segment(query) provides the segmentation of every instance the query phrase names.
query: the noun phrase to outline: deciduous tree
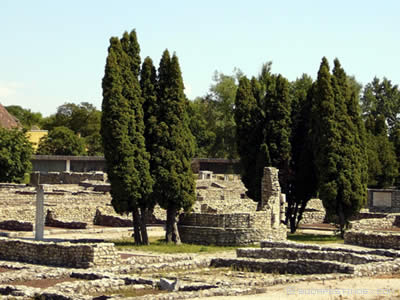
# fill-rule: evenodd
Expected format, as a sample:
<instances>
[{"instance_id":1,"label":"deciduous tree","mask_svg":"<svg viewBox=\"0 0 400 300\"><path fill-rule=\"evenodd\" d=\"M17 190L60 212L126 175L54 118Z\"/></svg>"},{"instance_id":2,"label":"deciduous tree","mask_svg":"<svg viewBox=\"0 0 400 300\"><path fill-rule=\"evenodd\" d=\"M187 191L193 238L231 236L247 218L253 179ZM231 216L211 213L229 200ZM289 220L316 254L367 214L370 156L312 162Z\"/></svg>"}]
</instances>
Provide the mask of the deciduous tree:
<instances>
[{"instance_id":1,"label":"deciduous tree","mask_svg":"<svg viewBox=\"0 0 400 300\"><path fill-rule=\"evenodd\" d=\"M30 172L32 167L31 162L31 156L33 151L31 143L27 139L23 131L15 129L11 130L5 129L0 127L0 182L12 182L19 183L24 182L25 174Z\"/></svg>"}]
</instances>

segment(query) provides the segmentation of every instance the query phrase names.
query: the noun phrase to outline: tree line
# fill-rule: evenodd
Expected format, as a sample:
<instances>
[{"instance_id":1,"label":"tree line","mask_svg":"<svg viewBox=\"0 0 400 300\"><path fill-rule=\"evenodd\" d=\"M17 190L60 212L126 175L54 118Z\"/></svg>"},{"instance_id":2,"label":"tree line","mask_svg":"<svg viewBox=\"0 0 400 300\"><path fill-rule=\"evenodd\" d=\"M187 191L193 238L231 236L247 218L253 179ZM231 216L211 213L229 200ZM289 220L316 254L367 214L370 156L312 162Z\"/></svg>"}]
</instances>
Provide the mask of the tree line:
<instances>
[{"instance_id":1,"label":"tree line","mask_svg":"<svg viewBox=\"0 0 400 300\"><path fill-rule=\"evenodd\" d=\"M260 185L263 167L269 165L277 167L280 171L280 182L288 200L287 221L294 232L310 197L321 197L329 217L340 225L343 232L349 217L364 205L366 187L382 188L400 186L400 89L387 78L375 78L363 87L351 76L347 75L337 58L331 71L327 58L323 58L315 80L306 74L291 82L282 75L273 73L271 61L262 65L259 75L249 79L237 68L231 75L215 72L210 90L205 96L190 101L186 98L177 56L164 52L157 70L148 56L141 62L136 34L133 30L120 38L111 38L103 84L103 114L89 103L66 103L58 108L56 113L46 118L15 105L6 107L27 129L35 127L49 130L49 135L40 142L36 154L85 155L104 155L111 164L120 166L109 170L125 194L113 194L118 212L133 212L135 217L135 237L138 242L147 242L147 236L143 225L147 216L157 202L167 209L169 223L167 240L179 242L175 221L177 211L182 208L188 209L193 201L193 182L187 178L191 156L241 159L242 179L248 190L248 196L256 201L260 201ZM122 139L113 132L126 133L130 138ZM122 198L131 194L129 204ZM14 180L22 180L23 175L13 176ZM128 181L124 175L130 173ZM116 122L116 115L122 121Z\"/></svg>"}]
</instances>

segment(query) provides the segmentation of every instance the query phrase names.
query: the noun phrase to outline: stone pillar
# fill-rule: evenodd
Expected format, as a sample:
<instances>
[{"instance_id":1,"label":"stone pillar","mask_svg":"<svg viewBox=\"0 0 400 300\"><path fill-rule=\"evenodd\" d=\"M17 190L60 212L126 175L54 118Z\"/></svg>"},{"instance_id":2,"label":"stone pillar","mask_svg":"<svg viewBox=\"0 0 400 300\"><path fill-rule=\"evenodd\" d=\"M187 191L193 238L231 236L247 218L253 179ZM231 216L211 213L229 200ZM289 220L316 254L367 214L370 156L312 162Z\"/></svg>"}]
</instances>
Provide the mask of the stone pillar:
<instances>
[{"instance_id":1,"label":"stone pillar","mask_svg":"<svg viewBox=\"0 0 400 300\"><path fill-rule=\"evenodd\" d=\"M35 240L43 240L44 236L44 186L43 184L39 184L37 188L36 209L35 231Z\"/></svg>"}]
</instances>

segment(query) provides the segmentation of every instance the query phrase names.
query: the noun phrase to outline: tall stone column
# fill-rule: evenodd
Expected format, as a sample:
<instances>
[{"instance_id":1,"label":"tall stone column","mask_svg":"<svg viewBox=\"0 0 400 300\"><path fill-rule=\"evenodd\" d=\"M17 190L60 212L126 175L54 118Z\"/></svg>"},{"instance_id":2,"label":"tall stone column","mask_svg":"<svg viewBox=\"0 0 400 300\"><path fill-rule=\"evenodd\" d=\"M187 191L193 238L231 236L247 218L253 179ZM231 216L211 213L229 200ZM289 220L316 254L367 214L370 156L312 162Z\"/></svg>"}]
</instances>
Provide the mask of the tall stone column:
<instances>
[{"instance_id":1,"label":"tall stone column","mask_svg":"<svg viewBox=\"0 0 400 300\"><path fill-rule=\"evenodd\" d=\"M44 185L40 183L37 187L36 208L35 230L35 240L43 240L44 236Z\"/></svg>"}]
</instances>

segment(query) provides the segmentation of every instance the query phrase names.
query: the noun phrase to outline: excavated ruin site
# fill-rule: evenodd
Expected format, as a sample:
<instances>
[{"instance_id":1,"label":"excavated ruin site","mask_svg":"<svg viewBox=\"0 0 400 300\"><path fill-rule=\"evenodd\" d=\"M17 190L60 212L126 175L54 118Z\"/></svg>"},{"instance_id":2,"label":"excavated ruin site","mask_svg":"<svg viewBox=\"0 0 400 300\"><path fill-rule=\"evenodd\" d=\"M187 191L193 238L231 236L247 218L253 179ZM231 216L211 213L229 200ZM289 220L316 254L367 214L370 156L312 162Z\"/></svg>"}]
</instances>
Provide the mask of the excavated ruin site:
<instances>
[{"instance_id":1,"label":"excavated ruin site","mask_svg":"<svg viewBox=\"0 0 400 300\"><path fill-rule=\"evenodd\" d=\"M398 228L399 218L397 214L384 214L364 212L364 217L353 221L351 230L346 233L344 245L320 245L296 243L286 240L286 227L281 223L284 217L285 197L280 191L276 169L266 167L263 180L263 197L260 207L245 195L245 188L237 176L224 176L201 174L196 183L197 200L192 213L181 216L179 226L183 241L201 244L238 245L244 247L216 253L180 254L163 254L131 250L119 250L107 240L113 238L130 237L132 233L132 217L117 215L112 208L108 185L102 180L85 180L78 184L49 184L44 186L44 203L46 219L43 241L34 240L36 188L32 186L8 184L0 184L0 294L3 299L189 299L221 296L237 297L256 294L268 295L273 287L282 285L282 290L289 286L307 285L313 282L334 282L352 279L381 276L398 276L400 272L400 245L398 232L389 229ZM165 211L156 206L149 227L149 236L162 236ZM304 223L323 222L320 202L311 200L311 205L306 211ZM385 299L380 297L398 298L400 292L388 287L374 298L367 299ZM338 295L323 294L319 299L363 299L363 297L352 298L342 292ZM290 299L291 294L286 291L284 295Z\"/></svg>"}]
</instances>

